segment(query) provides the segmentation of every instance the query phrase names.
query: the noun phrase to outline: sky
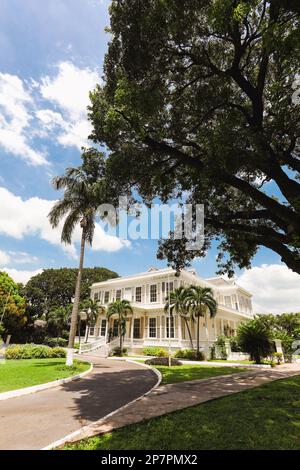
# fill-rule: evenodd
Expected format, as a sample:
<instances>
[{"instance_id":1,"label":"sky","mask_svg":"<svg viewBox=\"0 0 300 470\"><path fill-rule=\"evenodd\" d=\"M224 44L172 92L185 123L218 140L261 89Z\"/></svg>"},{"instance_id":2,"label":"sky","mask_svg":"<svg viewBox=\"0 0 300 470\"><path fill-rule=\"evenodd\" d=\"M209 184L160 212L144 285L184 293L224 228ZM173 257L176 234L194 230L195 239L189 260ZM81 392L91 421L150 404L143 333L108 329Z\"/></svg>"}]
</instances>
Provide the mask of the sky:
<instances>
[{"instance_id":1,"label":"sky","mask_svg":"<svg viewBox=\"0 0 300 470\"><path fill-rule=\"evenodd\" d=\"M101 81L103 60L109 38L104 29L109 23L108 0L1 0L0 13L0 270L5 270L18 282L25 282L44 268L76 267L78 263L78 246L80 231L76 229L72 246L61 245L59 229L53 231L47 219L47 215L58 195L50 184L53 176L63 174L66 167L80 165L80 148L89 145L87 137L91 128L85 112L89 102L88 93ZM249 271L236 272L237 282L253 293L255 312L300 311L300 277L288 269L281 262L279 256L263 247L254 258L252 267ZM105 232L101 226L97 225L93 247L86 250L85 266L104 266L123 275L143 272L151 266L164 267L167 263L156 259L157 240L122 240ZM216 271L216 243L204 259L196 260L193 265L201 277L213 277Z\"/></svg>"}]
</instances>

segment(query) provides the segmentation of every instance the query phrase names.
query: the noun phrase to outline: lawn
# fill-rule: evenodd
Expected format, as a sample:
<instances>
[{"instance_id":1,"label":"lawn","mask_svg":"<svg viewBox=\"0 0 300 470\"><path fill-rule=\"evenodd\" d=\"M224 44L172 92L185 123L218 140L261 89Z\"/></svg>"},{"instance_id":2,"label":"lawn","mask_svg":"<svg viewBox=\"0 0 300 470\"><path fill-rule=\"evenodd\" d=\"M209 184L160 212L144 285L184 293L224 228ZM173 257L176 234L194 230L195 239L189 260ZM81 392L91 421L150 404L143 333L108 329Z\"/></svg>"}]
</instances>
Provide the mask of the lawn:
<instances>
[{"instance_id":1,"label":"lawn","mask_svg":"<svg viewBox=\"0 0 300 470\"><path fill-rule=\"evenodd\" d=\"M127 449L142 450L204 450L227 449L243 449L256 450L260 449L279 450L300 450L300 375L292 378L276 381L254 389L223 398L218 399L193 407L121 429L112 433L82 441L76 444L64 447L68 449L97 450L123 450Z\"/></svg>"},{"instance_id":2,"label":"lawn","mask_svg":"<svg viewBox=\"0 0 300 470\"><path fill-rule=\"evenodd\" d=\"M65 359L32 359L28 360L7 360L4 364L0 364L0 393L44 383L72 376L85 371L90 367L90 363L79 361L74 361L74 365L71 367L65 367Z\"/></svg>"},{"instance_id":3,"label":"lawn","mask_svg":"<svg viewBox=\"0 0 300 470\"><path fill-rule=\"evenodd\" d=\"M175 383L184 381L188 381L200 379L210 378L216 376L248 371L249 370L235 367L210 366L192 365L183 365L181 366L173 366L170 368L166 366L154 366L161 372L163 379L161 383L162 385L170 383Z\"/></svg>"}]
</instances>

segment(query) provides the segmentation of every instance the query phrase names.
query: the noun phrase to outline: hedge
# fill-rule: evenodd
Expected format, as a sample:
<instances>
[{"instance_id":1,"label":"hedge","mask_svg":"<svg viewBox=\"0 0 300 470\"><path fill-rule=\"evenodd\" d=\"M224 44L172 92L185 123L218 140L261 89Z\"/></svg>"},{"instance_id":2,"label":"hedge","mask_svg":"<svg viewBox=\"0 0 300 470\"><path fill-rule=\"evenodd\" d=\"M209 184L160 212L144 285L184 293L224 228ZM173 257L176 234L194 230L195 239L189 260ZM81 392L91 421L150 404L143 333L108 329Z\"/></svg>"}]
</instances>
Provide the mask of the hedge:
<instances>
[{"instance_id":1,"label":"hedge","mask_svg":"<svg viewBox=\"0 0 300 470\"><path fill-rule=\"evenodd\" d=\"M48 346L43 345L27 344L22 345L12 345L7 348L5 354L5 359L33 359L56 358L62 358L66 357L66 353L64 349L60 347L56 347L52 348Z\"/></svg>"},{"instance_id":2,"label":"hedge","mask_svg":"<svg viewBox=\"0 0 300 470\"><path fill-rule=\"evenodd\" d=\"M168 352L164 348L156 346L152 347L145 347L143 350L143 355L147 356L162 357L166 357L168 356Z\"/></svg>"}]
</instances>

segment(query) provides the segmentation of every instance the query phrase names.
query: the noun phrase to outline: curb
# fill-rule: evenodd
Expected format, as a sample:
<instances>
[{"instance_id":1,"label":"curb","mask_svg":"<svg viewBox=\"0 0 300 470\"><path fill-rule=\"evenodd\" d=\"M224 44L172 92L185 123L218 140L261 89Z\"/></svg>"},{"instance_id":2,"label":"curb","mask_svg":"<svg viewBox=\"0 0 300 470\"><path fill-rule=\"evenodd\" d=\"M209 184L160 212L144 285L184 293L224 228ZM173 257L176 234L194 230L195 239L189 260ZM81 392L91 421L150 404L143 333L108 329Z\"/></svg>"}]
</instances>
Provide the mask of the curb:
<instances>
[{"instance_id":1,"label":"curb","mask_svg":"<svg viewBox=\"0 0 300 470\"><path fill-rule=\"evenodd\" d=\"M90 367L88 370L76 375L69 377L50 382L48 382L34 386L24 388L6 392L0 394L0 402L8 399L20 397L21 396L35 393L62 385L82 378L89 374L93 369L93 365L94 364L90 363ZM84 362L89 362L88 360Z\"/></svg>"},{"instance_id":2,"label":"curb","mask_svg":"<svg viewBox=\"0 0 300 470\"><path fill-rule=\"evenodd\" d=\"M123 361L129 362L149 369L156 374L158 379L156 384L148 391L126 404L110 413L98 420L73 432L57 441L53 442L40 450L53 450L56 448L60 447L68 442L75 442L85 437L80 437L81 433L88 430L93 428L94 426L101 425L103 421L132 404L151 393L154 389L158 387L162 380L162 376L160 372L156 369L148 365L136 362L132 360L128 359L123 359ZM97 435L96 431L94 435Z\"/></svg>"}]
</instances>

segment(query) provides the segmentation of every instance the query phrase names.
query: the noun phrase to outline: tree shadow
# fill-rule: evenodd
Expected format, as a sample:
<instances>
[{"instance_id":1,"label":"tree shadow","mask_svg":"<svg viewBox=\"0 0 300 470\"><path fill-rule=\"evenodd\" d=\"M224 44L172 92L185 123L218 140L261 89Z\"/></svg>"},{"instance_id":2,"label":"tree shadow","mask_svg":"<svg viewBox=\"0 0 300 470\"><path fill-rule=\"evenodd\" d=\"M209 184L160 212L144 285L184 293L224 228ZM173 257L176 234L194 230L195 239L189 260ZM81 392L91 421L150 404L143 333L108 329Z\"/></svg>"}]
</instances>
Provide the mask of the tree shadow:
<instances>
[{"instance_id":1,"label":"tree shadow","mask_svg":"<svg viewBox=\"0 0 300 470\"><path fill-rule=\"evenodd\" d=\"M95 421L99 419L147 392L157 383L157 377L155 373L149 369L129 366L125 369L120 367L100 364L94 364L93 370L93 374L83 379L62 385L63 390L74 394L73 402L74 406L72 409L74 413L74 417L83 422L90 421Z\"/></svg>"}]
</instances>

